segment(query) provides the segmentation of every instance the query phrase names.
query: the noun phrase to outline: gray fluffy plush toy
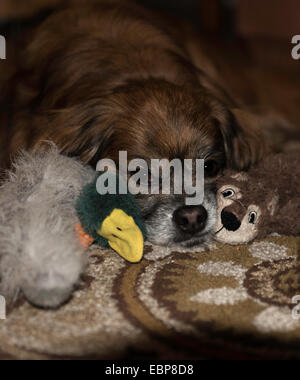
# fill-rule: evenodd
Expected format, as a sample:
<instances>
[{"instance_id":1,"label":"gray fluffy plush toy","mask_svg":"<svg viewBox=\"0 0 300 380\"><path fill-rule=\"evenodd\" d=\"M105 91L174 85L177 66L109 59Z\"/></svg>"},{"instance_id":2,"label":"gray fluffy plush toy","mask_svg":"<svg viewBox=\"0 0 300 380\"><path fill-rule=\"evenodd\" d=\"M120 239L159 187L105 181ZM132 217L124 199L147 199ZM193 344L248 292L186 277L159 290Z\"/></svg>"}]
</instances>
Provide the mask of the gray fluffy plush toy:
<instances>
[{"instance_id":1,"label":"gray fluffy plush toy","mask_svg":"<svg viewBox=\"0 0 300 380\"><path fill-rule=\"evenodd\" d=\"M34 154L22 153L16 161L12 170L0 187L0 294L6 298L7 302L14 302L22 292L31 303L40 307L56 308L69 299L85 267L85 250L79 245L74 232L74 227L78 220L75 209L75 203L83 187L94 179L95 173L92 169L86 167L78 161L60 155L55 145L49 148Z\"/></svg>"}]
</instances>

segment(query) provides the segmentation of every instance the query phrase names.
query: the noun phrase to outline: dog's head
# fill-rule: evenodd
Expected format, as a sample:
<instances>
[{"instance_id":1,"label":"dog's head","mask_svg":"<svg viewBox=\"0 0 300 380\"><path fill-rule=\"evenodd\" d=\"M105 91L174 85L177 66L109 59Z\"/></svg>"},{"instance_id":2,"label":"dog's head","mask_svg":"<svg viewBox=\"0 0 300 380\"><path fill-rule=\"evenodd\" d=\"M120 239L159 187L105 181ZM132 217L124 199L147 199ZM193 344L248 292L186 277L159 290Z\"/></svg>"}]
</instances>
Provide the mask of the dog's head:
<instances>
[{"instance_id":1,"label":"dog's head","mask_svg":"<svg viewBox=\"0 0 300 380\"><path fill-rule=\"evenodd\" d=\"M165 23L161 29L147 21L148 17L142 13L118 6L117 11L108 1L104 8L95 7L66 11L52 16L40 27L23 60L24 72L22 76L18 75L17 82L23 77L18 94L19 108L23 111L18 115L19 125L27 121L26 128L19 128L11 145L17 148L25 142L31 147L36 146L37 140L53 140L60 148L63 153L78 157L95 167L100 159L109 158L118 163L119 151L128 151L128 159L142 158L148 161L152 159L205 159L206 182L211 182L224 167L245 169L258 159L262 152L262 139L245 113L232 108L224 91L203 72L203 74L186 59L186 51L165 32ZM204 203L193 209L185 207L184 196L145 196L138 199L148 226L150 239L158 243L169 244L175 241L186 245L204 240L211 234L215 216L215 194L207 187ZM74 25L74 18L79 22Z\"/></svg>"},{"instance_id":2,"label":"dog's head","mask_svg":"<svg viewBox=\"0 0 300 380\"><path fill-rule=\"evenodd\" d=\"M100 159L109 158L118 163L120 151L127 151L129 160L140 158L148 162L152 159L204 159L206 182L210 183L226 166L244 169L259 158L261 150L261 141L254 131L242 127L232 111L202 88L178 86L162 80L150 80L131 82L117 88L98 103L94 101L89 103L88 110L82 111L84 116L90 113L74 140L66 142L68 150L95 166ZM207 185L203 206L185 207L185 196L179 197L175 195L163 196L159 195L141 196L137 197L147 224L149 239L155 243L167 245L175 243L191 246L206 241L213 233L216 220L216 204L214 191ZM77 114L81 112L77 108Z\"/></svg>"}]
</instances>

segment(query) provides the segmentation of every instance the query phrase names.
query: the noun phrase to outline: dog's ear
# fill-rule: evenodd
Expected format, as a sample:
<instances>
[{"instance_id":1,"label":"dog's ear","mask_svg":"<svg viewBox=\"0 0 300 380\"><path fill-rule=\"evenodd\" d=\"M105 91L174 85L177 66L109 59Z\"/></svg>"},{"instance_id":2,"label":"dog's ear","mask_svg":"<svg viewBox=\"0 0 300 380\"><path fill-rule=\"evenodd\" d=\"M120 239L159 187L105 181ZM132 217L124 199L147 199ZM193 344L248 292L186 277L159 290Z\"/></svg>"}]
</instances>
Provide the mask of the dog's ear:
<instances>
[{"instance_id":1,"label":"dog's ear","mask_svg":"<svg viewBox=\"0 0 300 380\"><path fill-rule=\"evenodd\" d=\"M109 108L101 104L91 104L88 103L52 112L53 125L65 126L62 128L54 129L51 140L55 142L60 149L61 153L65 154L71 157L79 157L85 163L96 167L98 161L102 158L101 155L106 154L112 140L114 132L114 116Z\"/></svg>"},{"instance_id":2,"label":"dog's ear","mask_svg":"<svg viewBox=\"0 0 300 380\"><path fill-rule=\"evenodd\" d=\"M225 142L225 147L228 163L228 167L238 170L246 170L261 159L262 159L266 151L266 148L264 136L260 127L260 123L257 117L249 112L238 109L233 109L230 111L229 122L227 126L223 124L222 131Z\"/></svg>"}]
</instances>

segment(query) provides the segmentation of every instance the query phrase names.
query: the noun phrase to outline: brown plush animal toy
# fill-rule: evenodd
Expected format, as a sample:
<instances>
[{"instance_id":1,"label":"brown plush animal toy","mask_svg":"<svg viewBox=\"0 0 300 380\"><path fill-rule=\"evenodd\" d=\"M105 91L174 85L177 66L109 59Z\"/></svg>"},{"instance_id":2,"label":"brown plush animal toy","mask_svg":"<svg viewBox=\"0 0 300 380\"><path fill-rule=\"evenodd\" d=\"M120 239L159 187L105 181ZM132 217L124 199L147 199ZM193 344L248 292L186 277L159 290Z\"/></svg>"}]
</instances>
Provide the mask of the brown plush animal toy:
<instances>
[{"instance_id":1,"label":"brown plush animal toy","mask_svg":"<svg viewBox=\"0 0 300 380\"><path fill-rule=\"evenodd\" d=\"M248 172L239 173L228 171L218 181L218 218L215 237L218 242L235 245L248 243L257 238L263 238L273 233L277 233L283 235L300 235L300 152L294 152L283 154L271 155L265 158L258 166L253 168Z\"/></svg>"}]
</instances>

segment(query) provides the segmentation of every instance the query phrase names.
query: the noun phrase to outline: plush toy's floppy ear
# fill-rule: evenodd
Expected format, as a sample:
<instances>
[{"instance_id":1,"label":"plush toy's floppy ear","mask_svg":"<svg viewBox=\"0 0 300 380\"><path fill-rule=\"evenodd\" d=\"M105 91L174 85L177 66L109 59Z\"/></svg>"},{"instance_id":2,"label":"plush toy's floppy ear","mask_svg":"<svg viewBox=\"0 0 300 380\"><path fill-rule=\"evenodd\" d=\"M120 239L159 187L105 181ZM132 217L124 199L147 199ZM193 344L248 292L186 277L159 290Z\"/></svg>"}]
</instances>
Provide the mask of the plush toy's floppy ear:
<instances>
[{"instance_id":1,"label":"plush toy's floppy ear","mask_svg":"<svg viewBox=\"0 0 300 380\"><path fill-rule=\"evenodd\" d=\"M238 109L233 109L230 113L229 127L223 129L223 133L225 140L225 145L228 161L228 166L229 166L237 170L247 170L252 165L258 162L264 156L266 149L263 133L259 126L258 119L256 116L246 111Z\"/></svg>"}]
</instances>

